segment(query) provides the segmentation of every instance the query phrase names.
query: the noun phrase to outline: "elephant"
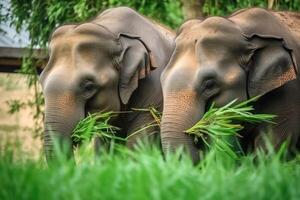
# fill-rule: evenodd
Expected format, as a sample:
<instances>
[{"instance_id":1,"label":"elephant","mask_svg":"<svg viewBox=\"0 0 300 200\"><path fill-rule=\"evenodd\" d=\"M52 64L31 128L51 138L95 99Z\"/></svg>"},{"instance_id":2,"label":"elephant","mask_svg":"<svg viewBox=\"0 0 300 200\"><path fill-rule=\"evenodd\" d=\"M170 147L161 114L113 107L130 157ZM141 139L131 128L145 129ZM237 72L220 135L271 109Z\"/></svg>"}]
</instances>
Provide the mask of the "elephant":
<instances>
[{"instance_id":1,"label":"elephant","mask_svg":"<svg viewBox=\"0 0 300 200\"><path fill-rule=\"evenodd\" d=\"M181 146L194 162L199 162L201 159L199 155L204 144L194 142L193 137L184 132L201 119L212 103L217 107L223 106L235 99L240 102L259 96L261 97L253 105L256 113L266 113L275 115L274 124L262 123L258 125L244 124L245 128L241 133L240 143L244 152L251 152L258 147L266 150L265 137L267 137L276 150L284 141L288 141L288 153L299 150L300 118L300 80L298 72L298 66L300 62L300 15L292 12L274 11L269 11L262 8L249 8L237 12L227 17L218 17L214 16L203 19L191 19L182 24L178 30L175 40L175 48L169 62L161 75L161 79L163 91L163 112L161 124L161 140L164 153L173 152Z\"/></svg>"},{"instance_id":2,"label":"elephant","mask_svg":"<svg viewBox=\"0 0 300 200\"><path fill-rule=\"evenodd\" d=\"M125 112L135 108L146 108L153 106L162 111L162 93L160 76L170 57L174 48L175 33L170 29L147 18L130 8L126 7L119 7L106 10L90 21L78 24L66 24L55 29L50 38L49 47L49 59L40 76L40 81L45 101L44 140L44 149L47 160L55 160L53 138L57 138L59 146L66 144L64 155L72 159L74 155L71 136L72 131L78 122L89 114L102 111L113 111L123 113L118 115L111 123L122 129L118 134L123 137L153 120L149 113L137 112ZM133 137L128 141L128 145L132 148L138 139L147 137L147 133Z\"/></svg>"}]
</instances>

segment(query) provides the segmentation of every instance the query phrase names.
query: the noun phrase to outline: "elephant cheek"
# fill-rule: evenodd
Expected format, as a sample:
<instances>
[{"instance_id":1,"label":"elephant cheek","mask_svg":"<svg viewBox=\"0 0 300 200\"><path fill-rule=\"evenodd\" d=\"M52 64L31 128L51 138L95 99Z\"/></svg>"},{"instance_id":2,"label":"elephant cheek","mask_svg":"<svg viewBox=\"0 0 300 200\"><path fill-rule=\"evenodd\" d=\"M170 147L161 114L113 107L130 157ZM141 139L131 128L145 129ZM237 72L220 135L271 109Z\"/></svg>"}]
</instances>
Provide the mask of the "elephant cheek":
<instances>
[{"instance_id":1,"label":"elephant cheek","mask_svg":"<svg viewBox=\"0 0 300 200\"><path fill-rule=\"evenodd\" d=\"M105 91L102 91L94 97L86 102L86 111L90 113L101 112L115 111L117 112L121 110L121 105L120 100L118 95L113 92L103 90Z\"/></svg>"}]
</instances>

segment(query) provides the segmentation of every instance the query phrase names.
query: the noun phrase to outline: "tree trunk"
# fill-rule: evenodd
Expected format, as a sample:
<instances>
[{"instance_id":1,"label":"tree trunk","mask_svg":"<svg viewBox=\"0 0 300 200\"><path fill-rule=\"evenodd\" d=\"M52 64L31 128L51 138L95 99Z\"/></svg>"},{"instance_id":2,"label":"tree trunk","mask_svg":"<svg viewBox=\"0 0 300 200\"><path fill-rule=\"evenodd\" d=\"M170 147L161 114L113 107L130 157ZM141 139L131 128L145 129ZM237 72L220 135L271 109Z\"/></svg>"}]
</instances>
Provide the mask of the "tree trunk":
<instances>
[{"instance_id":1,"label":"tree trunk","mask_svg":"<svg viewBox=\"0 0 300 200\"><path fill-rule=\"evenodd\" d=\"M268 9L272 9L274 5L275 1L276 0L268 0Z\"/></svg>"},{"instance_id":2,"label":"tree trunk","mask_svg":"<svg viewBox=\"0 0 300 200\"><path fill-rule=\"evenodd\" d=\"M206 0L181 0L183 6L182 10L183 8L184 17L186 20L189 19L203 17L203 14L202 9L204 5L205 1Z\"/></svg>"}]
</instances>

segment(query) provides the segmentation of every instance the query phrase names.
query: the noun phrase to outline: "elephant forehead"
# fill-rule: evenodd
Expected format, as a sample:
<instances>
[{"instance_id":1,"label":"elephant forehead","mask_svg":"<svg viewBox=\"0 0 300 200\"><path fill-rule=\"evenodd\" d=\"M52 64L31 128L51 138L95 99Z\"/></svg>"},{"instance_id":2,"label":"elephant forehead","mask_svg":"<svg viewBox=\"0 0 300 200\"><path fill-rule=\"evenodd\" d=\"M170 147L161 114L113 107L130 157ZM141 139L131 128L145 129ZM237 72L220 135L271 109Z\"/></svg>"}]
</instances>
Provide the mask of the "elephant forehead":
<instances>
[{"instance_id":1,"label":"elephant forehead","mask_svg":"<svg viewBox=\"0 0 300 200\"><path fill-rule=\"evenodd\" d=\"M240 53L245 52L248 48L248 42L244 39L242 35L236 34L234 35L230 34L226 35L216 34L215 35L211 34L201 38L201 39L197 40L195 50L196 48L197 55L209 56L210 55L220 57L223 55L229 58L230 57L236 55L237 57Z\"/></svg>"},{"instance_id":2,"label":"elephant forehead","mask_svg":"<svg viewBox=\"0 0 300 200\"><path fill-rule=\"evenodd\" d=\"M204 43L207 41L214 42L237 41L243 37L242 31L241 31L239 27L232 22L227 19L220 17L212 17L205 19L203 22L195 24L191 27L183 28L182 32L179 35L176 40L178 43L183 42L190 42L203 41Z\"/></svg>"},{"instance_id":3,"label":"elephant forehead","mask_svg":"<svg viewBox=\"0 0 300 200\"><path fill-rule=\"evenodd\" d=\"M94 35L94 36L109 40L117 40L116 36L103 26L99 24L92 22L88 22L90 23L85 23L74 25L64 25L57 28L55 30L52 34L51 36L51 40L56 38L63 37L67 35L74 34L81 34Z\"/></svg>"},{"instance_id":4,"label":"elephant forehead","mask_svg":"<svg viewBox=\"0 0 300 200\"><path fill-rule=\"evenodd\" d=\"M105 38L99 37L95 35L91 34L75 33L71 33L73 34L63 35L54 39L52 39L49 46L50 50L55 48L59 49L60 48L66 49L67 47L71 48L75 48L86 47L86 48L91 47L96 47L94 46L100 47L107 50L108 51L116 51L121 50L121 44L118 42L114 40L109 40Z\"/></svg>"},{"instance_id":5,"label":"elephant forehead","mask_svg":"<svg viewBox=\"0 0 300 200\"><path fill-rule=\"evenodd\" d=\"M122 47L118 39L107 29L102 25L91 22L89 23L85 23L77 25L67 25L60 27L54 31L51 38L50 45L49 44L50 49L62 47L66 52L67 48L70 52L74 48L79 48L83 46L86 48L90 47L94 47L96 46L110 53L119 53Z\"/></svg>"},{"instance_id":6,"label":"elephant forehead","mask_svg":"<svg viewBox=\"0 0 300 200\"><path fill-rule=\"evenodd\" d=\"M113 40L108 40L101 38L97 37L93 35L77 33L78 34L71 34L59 37L54 40L52 40L49 46L50 54L50 59L52 62L57 64L61 62L71 64L81 64L82 62L96 65L104 62L109 61L115 56L120 55L122 48L120 44Z\"/></svg>"}]
</instances>

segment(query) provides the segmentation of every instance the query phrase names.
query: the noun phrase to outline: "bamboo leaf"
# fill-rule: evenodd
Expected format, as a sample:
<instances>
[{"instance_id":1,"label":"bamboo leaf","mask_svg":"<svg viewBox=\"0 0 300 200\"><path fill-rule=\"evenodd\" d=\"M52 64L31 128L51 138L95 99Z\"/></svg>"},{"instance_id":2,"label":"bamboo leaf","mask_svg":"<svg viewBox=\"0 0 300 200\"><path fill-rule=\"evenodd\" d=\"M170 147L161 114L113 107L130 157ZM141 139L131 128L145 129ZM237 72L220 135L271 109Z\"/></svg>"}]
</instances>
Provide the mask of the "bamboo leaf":
<instances>
[{"instance_id":1,"label":"bamboo leaf","mask_svg":"<svg viewBox=\"0 0 300 200\"><path fill-rule=\"evenodd\" d=\"M204 114L201 120L197 122L194 126L185 131L188 134L193 135L200 138L206 145L210 147L212 145L208 145L208 141L205 139L205 136L209 137L216 148L227 153L231 158L237 159L238 157L231 144L226 141L226 137L241 137L238 132L244 128L244 127L238 123L242 122L257 123L265 122L266 123L273 123L272 119L277 116L269 114L255 114L251 112L255 110L252 105L248 105L258 100L259 96L253 98L235 105L237 99L230 102L224 106L220 108L215 108L213 103L210 107L208 111Z\"/></svg>"}]
</instances>

